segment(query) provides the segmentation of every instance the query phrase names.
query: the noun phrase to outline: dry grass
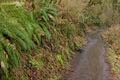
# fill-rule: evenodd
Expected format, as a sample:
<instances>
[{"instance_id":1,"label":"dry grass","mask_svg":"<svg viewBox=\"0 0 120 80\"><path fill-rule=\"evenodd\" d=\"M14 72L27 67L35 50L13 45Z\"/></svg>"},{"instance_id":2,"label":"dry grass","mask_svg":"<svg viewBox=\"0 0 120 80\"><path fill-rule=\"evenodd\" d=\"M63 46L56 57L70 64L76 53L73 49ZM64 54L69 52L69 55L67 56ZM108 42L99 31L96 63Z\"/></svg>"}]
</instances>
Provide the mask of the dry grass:
<instances>
[{"instance_id":1,"label":"dry grass","mask_svg":"<svg viewBox=\"0 0 120 80\"><path fill-rule=\"evenodd\" d=\"M59 4L60 6L59 5L60 13L64 19L67 19L72 22L79 22L80 12L87 6L88 0L84 1L86 0L61 0L61 3Z\"/></svg>"},{"instance_id":2,"label":"dry grass","mask_svg":"<svg viewBox=\"0 0 120 80\"><path fill-rule=\"evenodd\" d=\"M39 7L38 11L40 11L40 13L32 15L28 18L33 18L31 20L27 18L27 19L25 17L28 14L27 11L30 8L27 9L21 6L17 6L17 7L21 7L20 10L16 9L16 3L13 3L12 1L13 7L17 10L15 14L12 10L13 10L13 8L7 7L8 10L16 15L15 16L15 19L13 19L13 16L7 17L5 18L9 21L11 21L10 25L11 24L12 26L13 22L10 20L12 17L12 20L16 20L16 16L18 15L20 15L16 13L21 10L22 11L20 12L25 11L26 13L21 14L17 19L18 21L19 19L21 23L24 22L18 27L19 26L15 26L15 30L24 26L24 28L28 27L28 24L27 26L23 23L28 21L30 24L30 26L32 22L30 22L27 20L34 21L36 25L33 26L36 27L34 31L41 30L40 28L45 28L39 33L40 32L36 32L35 35L33 35L34 33L31 32L33 31L27 30L30 31L30 36L31 34L34 36L32 36L31 35L33 42L35 38L36 43L40 44L41 45L36 45L36 47L27 49L25 51L21 51L21 48L19 53L21 53L20 56L21 62L20 60L21 66L18 68L11 68L11 70L9 71L11 79L12 80L15 78L15 80L51 80L49 79L57 80L56 76L57 77L61 76L62 72L63 74L64 72L68 66L69 61L74 50L81 47L85 40L85 39L81 33L82 33L81 28L79 25L75 24L74 23L73 21L69 22L69 17L73 17L75 15L68 15L66 19L60 17L65 15L62 14L57 16L53 16L51 15L54 20L49 19L48 20L49 16L46 12L47 11L43 9L48 9L48 7L46 8ZM5 3L4 6L8 6L12 4L10 3ZM9 77L5 78L6 76L1 80L8 80ZM4 65L3 62L1 62L1 65L4 69ZM48 25L44 26L44 22L45 24L49 23L51 25ZM37 39L36 37L36 35L41 38ZM44 13L46 14L43 14L41 10L44 10ZM37 21L36 18L38 19L40 16L40 20ZM26 28L23 32L20 32L21 33L26 32ZM29 11L32 11L31 6ZM23 17L23 15L25 20L21 19ZM9 25L6 27L8 28L11 26ZM4 12L7 14L10 12L6 12ZM30 44L26 44L27 47ZM54 7L49 7L50 9ZM7 23L3 23L6 25L7 25ZM69 10L66 11L69 13ZM42 24L43 22L43 25L38 25L41 24ZM23 33L21 36L24 36ZM46 21L47 19L47 23L45 23ZM22 27L22 29L21 31L24 29ZM25 39L29 36L23 38L25 38ZM6 19L5 22L7 22ZM13 30L12 30L13 32L15 31ZM15 49L18 50L18 48ZM10 61L12 62L11 59ZM12 60L15 61L17 60ZM27 6L29 6L28 4ZM65 23L64 21L65 19ZM1 20L0 22L2 22ZM31 25L30 27L32 27ZM29 34L29 32L27 33ZM18 37L20 38L20 36ZM28 42L27 40L26 42ZM24 48L23 46L22 48ZM11 56L13 56L12 54ZM17 24L17 21L16 22ZM38 23L39 21L39 24ZM39 29L38 27L39 26ZM31 38L30 39L31 41Z\"/></svg>"},{"instance_id":3,"label":"dry grass","mask_svg":"<svg viewBox=\"0 0 120 80\"><path fill-rule=\"evenodd\" d=\"M108 46L108 56L107 54L109 62L111 66L112 80L120 80L120 44L119 46L120 40L120 25L119 24L117 25L112 25L107 31L103 33L103 37L105 40Z\"/></svg>"}]
</instances>

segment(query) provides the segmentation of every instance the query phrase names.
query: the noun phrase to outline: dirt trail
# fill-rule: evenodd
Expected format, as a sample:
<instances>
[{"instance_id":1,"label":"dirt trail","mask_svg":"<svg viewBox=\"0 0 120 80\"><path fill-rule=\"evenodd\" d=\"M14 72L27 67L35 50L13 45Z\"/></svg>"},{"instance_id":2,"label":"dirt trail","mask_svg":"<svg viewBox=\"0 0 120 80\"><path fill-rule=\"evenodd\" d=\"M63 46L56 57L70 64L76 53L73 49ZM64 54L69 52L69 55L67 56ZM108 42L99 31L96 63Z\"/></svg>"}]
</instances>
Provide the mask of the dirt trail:
<instances>
[{"instance_id":1,"label":"dirt trail","mask_svg":"<svg viewBox=\"0 0 120 80\"><path fill-rule=\"evenodd\" d=\"M88 38L88 43L86 45L86 47L85 47L83 52L81 54L79 51L78 55L77 53L72 62L72 68L73 72L70 72L65 78L65 80L110 80L109 75L110 77L109 72L109 68L107 63L106 62L105 57L106 51L104 45L104 44L99 33L93 33L95 34L90 34Z\"/></svg>"}]
</instances>

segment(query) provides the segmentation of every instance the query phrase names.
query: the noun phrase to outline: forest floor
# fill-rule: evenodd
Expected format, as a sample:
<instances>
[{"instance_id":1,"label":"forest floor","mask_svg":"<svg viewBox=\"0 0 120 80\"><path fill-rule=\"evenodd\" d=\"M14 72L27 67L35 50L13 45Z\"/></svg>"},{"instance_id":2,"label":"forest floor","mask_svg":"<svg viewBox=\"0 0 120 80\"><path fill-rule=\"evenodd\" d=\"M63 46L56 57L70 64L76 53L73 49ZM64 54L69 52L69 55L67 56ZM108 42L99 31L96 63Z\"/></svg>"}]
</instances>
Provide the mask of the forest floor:
<instances>
[{"instance_id":1,"label":"forest floor","mask_svg":"<svg viewBox=\"0 0 120 80\"><path fill-rule=\"evenodd\" d=\"M82 50L81 50L76 54L71 62L71 71L66 74L65 79L66 80L110 80L110 67L106 59L106 52L107 54L106 49L104 43L102 40L101 34L99 32L95 33L97 32L90 34L87 39L88 39L88 42Z\"/></svg>"}]
</instances>

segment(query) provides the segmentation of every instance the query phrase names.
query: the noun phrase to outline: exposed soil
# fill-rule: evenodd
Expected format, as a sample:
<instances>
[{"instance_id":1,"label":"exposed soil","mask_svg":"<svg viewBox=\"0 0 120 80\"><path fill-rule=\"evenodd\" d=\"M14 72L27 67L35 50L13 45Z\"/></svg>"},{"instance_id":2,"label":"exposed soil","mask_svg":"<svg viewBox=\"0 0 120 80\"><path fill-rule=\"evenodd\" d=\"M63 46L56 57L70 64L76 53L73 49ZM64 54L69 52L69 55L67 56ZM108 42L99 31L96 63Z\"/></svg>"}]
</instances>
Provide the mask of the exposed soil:
<instances>
[{"instance_id":1,"label":"exposed soil","mask_svg":"<svg viewBox=\"0 0 120 80\"><path fill-rule=\"evenodd\" d=\"M85 47L84 47L82 52L81 53L81 49L74 57L72 61L72 67L71 65L72 72L70 72L65 76L64 80L110 80L110 73L109 66L105 58L106 53L107 53L105 48L104 46L104 42L102 40L101 36L99 32L95 33L93 33L88 35L88 42Z\"/></svg>"}]
</instances>

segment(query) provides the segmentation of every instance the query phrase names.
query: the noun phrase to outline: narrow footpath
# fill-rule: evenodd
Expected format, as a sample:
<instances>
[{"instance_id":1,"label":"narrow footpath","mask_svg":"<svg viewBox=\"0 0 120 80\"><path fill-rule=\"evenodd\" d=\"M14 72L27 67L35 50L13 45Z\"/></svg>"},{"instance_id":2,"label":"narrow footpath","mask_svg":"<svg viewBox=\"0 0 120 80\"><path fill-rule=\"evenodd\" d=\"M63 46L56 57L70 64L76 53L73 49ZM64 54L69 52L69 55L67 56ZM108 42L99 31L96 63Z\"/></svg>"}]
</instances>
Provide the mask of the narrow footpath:
<instances>
[{"instance_id":1,"label":"narrow footpath","mask_svg":"<svg viewBox=\"0 0 120 80\"><path fill-rule=\"evenodd\" d=\"M95 33L93 34L89 34L88 38L88 42L85 47L81 53L81 51L76 54L73 59L71 63L72 67L71 65L72 72L68 72L70 73L66 75L64 80L110 80L110 73L109 66L105 58L107 57L105 56L107 52L106 51L104 44L104 42L102 40L100 33Z\"/></svg>"}]
</instances>

